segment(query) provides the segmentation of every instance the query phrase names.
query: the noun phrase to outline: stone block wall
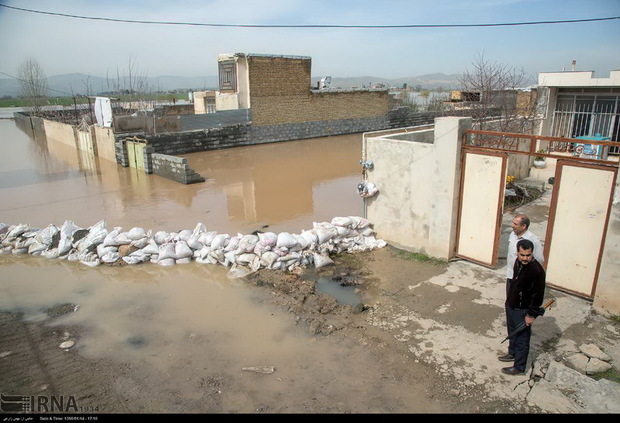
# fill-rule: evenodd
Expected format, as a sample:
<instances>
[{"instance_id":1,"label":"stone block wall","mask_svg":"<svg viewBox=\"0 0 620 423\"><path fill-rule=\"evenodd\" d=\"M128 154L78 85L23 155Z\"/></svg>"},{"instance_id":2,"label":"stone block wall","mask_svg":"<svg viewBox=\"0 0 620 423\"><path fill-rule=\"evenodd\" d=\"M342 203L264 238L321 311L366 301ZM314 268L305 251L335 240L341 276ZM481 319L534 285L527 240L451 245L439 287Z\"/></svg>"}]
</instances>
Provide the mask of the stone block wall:
<instances>
[{"instance_id":1,"label":"stone block wall","mask_svg":"<svg viewBox=\"0 0 620 423\"><path fill-rule=\"evenodd\" d=\"M149 153L145 155L150 156L149 163L152 173L184 184L191 184L199 182L204 182L206 179L191 169L187 163L187 159L169 155L156 153Z\"/></svg>"}]
</instances>

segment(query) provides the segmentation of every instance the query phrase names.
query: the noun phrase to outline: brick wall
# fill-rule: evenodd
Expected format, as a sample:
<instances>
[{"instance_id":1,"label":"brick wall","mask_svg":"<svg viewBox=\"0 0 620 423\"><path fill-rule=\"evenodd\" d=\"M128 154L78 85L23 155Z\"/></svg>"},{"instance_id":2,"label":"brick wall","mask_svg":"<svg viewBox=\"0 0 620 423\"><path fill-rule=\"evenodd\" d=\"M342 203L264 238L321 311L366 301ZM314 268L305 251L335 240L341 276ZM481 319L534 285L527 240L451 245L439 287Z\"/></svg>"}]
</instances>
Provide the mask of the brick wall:
<instances>
[{"instance_id":1,"label":"brick wall","mask_svg":"<svg viewBox=\"0 0 620 423\"><path fill-rule=\"evenodd\" d=\"M374 91L337 91L311 92L311 60L306 58L248 56L248 74L250 86L250 104L252 111L253 126L264 126L306 122L317 122L333 120L354 119L384 116L388 113L388 94L386 90Z\"/></svg>"}]
</instances>

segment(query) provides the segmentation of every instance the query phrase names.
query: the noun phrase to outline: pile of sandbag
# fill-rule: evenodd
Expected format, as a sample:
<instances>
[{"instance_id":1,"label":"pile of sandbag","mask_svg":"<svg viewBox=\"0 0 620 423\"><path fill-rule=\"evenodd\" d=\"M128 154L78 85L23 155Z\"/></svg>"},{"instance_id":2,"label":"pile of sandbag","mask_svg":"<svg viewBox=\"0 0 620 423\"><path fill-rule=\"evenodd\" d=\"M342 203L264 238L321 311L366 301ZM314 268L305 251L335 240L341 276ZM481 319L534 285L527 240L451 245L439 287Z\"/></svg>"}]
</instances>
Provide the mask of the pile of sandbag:
<instances>
[{"instance_id":1,"label":"pile of sandbag","mask_svg":"<svg viewBox=\"0 0 620 423\"><path fill-rule=\"evenodd\" d=\"M297 268L312 265L322 267L333 263L330 255L344 252L352 253L385 247L386 242L377 238L368 219L355 216L333 218L331 222L313 223L313 229L305 230L300 234L265 232L231 235L208 231L201 222L194 229L168 233L164 231L152 232L136 227L125 233L120 226L108 231L103 220L88 228L77 227L72 221L65 221L61 228L51 225L43 229L31 228L28 224L10 225L0 223L0 254L28 254L77 261L89 266L115 263L121 260L130 265L147 262L168 266L194 261L207 264L220 264L230 268L232 275L240 276L262 268L292 271Z\"/></svg>"}]
</instances>

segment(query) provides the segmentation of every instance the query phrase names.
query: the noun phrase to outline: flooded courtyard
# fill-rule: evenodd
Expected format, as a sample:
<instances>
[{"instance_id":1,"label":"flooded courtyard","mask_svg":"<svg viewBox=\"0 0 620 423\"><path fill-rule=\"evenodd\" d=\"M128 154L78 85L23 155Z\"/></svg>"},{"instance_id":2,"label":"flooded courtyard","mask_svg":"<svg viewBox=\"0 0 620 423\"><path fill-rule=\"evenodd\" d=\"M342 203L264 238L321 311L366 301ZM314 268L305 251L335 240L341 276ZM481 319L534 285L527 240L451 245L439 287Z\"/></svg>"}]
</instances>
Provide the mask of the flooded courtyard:
<instances>
[{"instance_id":1,"label":"flooded courtyard","mask_svg":"<svg viewBox=\"0 0 620 423\"><path fill-rule=\"evenodd\" d=\"M376 397L387 395L404 402L409 411L428 411L434 408L414 389L384 376L369 352L352 343L313 337L291 315L268 304L269 290L250 285L242 279L229 279L227 267L193 262L166 267L150 263L120 267L101 265L93 268L78 262L18 254L0 255L0 312L19 313L23 321L53 327L79 327L79 334L65 334L76 343L70 351L90 360L109 360L142 369L148 376L148 391L153 397L149 408L138 400L131 377L112 374L117 396L136 400L113 410L131 412L257 412L352 411L386 411ZM355 188L361 177L361 134L321 138L185 155L191 167L207 179L204 183L185 185L98 159L80 157L73 149L28 137L10 120L0 120L0 222L10 225L22 223L41 228L70 220L84 229L104 220L108 231L116 227L174 232L204 224L208 230L235 235L261 230L297 233L312 228L313 222L329 221L335 216L362 215L362 201ZM49 386L43 379L40 386L24 386L22 391L11 394L36 395ZM259 366L278 369L272 376L242 370ZM71 311L51 318L50 310L68 306ZM228 381L216 389L211 386L217 378ZM11 352L1 347L5 363ZM99 398L93 397L87 403L96 405ZM65 390L54 395L75 395Z\"/></svg>"}]
</instances>

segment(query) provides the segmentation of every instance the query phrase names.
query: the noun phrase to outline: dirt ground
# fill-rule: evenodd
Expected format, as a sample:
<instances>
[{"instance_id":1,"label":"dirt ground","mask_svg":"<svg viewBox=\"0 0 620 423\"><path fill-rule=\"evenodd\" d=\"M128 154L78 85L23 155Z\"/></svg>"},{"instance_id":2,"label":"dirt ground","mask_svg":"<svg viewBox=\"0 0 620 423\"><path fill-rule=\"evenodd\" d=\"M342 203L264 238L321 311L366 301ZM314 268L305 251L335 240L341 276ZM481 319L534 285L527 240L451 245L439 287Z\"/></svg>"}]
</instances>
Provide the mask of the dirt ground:
<instances>
[{"instance_id":1,"label":"dirt ground","mask_svg":"<svg viewBox=\"0 0 620 423\"><path fill-rule=\"evenodd\" d=\"M483 333L502 310L498 307L481 307L474 310L467 292L459 294L462 301L455 303L453 312L440 317L440 308L449 301L450 291L421 283L446 271L448 263L415 261L389 246L376 251L334 257L335 265L319 268L311 278L305 273L294 274L268 270L262 270L247 277L247 281L263 288L257 299L292 314L291 324L305 329L315 336L341 346L350 345L351 351L364 350L370 358L359 358L361 366L369 359L374 362L373 370L357 369L356 386L351 386L348 378L345 398L362 398L370 392L373 403L367 406L372 412L399 413L419 412L442 413L513 413L538 411L524 404L516 404L508 398L489 395L489 386L468 382L464 390L463 381L416 355L378 320L389 320L397 316L386 317L385 310L401 308L415 310L422 315L443 318L448 323ZM78 413L153 413L159 410L175 410L181 413L227 413L248 412L243 408L235 408L223 403L219 394L223 390L234 392L239 401L258 395L254 392L244 392L248 388L222 372L214 371L211 377L202 379L196 388L201 394L189 399L177 394L177 387L191 377L180 368L178 374L164 375L151 372L135 363L124 363L106 359L94 360L84 358L74 351L64 351L57 346L69 332L74 339L81 329L73 327L48 327L41 323L23 322L18 314L0 313L0 336L3 352L11 351L11 365L0 359L0 370L3 375L0 390L4 393L32 392L34 386L41 392L81 392ZM344 400L336 402L316 391L338 389L339 375L334 373L332 382L321 382L322 386L297 387L312 393L307 402L292 409L277 396L261 396L260 405L251 413L358 413L362 409L349 406ZM347 285L354 285L365 302L355 306L341 305L331 296L317 293L315 279L318 274ZM397 389L411 391L409 396L383 388L384 384L376 378L397 382ZM50 318L71 311L71 306L49 310ZM411 404L413 392L420 392L420 405ZM383 315L373 315L377 306L384 310ZM575 336L586 338L591 335L585 332ZM410 290L415 285L421 286L419 290ZM119 392L131 393L120 398ZM326 385L333 382L334 386L328 389ZM457 315L458 321L448 321ZM311 384L311 378L303 383Z\"/></svg>"}]
</instances>

